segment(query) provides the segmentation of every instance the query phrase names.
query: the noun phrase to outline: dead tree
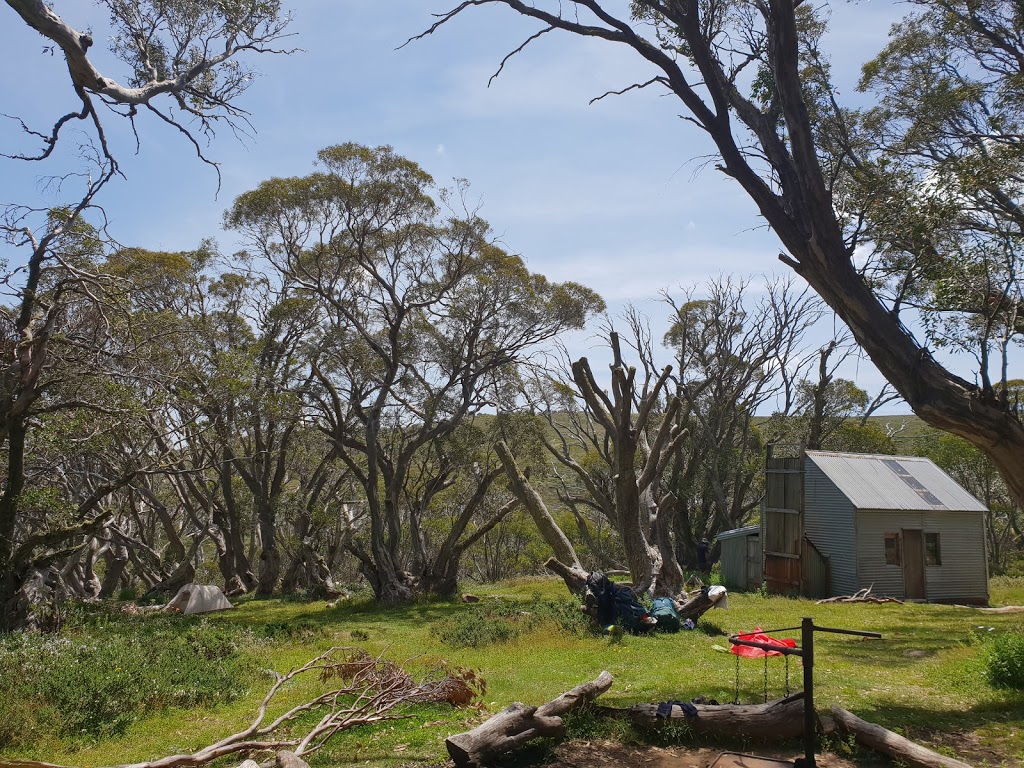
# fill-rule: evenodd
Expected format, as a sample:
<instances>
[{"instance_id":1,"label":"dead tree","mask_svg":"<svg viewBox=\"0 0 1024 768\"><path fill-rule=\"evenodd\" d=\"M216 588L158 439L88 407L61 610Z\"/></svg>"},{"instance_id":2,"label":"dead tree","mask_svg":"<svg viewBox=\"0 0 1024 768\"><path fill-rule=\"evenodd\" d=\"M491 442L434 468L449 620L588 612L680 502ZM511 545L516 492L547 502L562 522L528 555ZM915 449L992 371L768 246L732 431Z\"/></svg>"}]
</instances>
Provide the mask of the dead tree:
<instances>
[{"instance_id":1,"label":"dead tree","mask_svg":"<svg viewBox=\"0 0 1024 768\"><path fill-rule=\"evenodd\" d=\"M681 401L675 396L663 398L672 368L657 371L642 349L648 341L639 317L629 316L642 362L641 382L637 380L637 368L624 363L619 334L610 328L608 333L612 354L610 395L598 386L590 364L585 356L571 365L572 379L586 410L565 427L549 414L548 423L559 433L560 446L544 440L546 447L555 459L576 475L586 492L586 502L601 512L620 536L632 581L638 591L674 594L682 587L683 576L669 541L670 518L674 510L674 498L669 492L657 496L661 477L670 458L687 434L677 419ZM574 457L565 429L573 432L572 444L596 452L606 464L610 481L604 483Z\"/></svg>"}]
</instances>

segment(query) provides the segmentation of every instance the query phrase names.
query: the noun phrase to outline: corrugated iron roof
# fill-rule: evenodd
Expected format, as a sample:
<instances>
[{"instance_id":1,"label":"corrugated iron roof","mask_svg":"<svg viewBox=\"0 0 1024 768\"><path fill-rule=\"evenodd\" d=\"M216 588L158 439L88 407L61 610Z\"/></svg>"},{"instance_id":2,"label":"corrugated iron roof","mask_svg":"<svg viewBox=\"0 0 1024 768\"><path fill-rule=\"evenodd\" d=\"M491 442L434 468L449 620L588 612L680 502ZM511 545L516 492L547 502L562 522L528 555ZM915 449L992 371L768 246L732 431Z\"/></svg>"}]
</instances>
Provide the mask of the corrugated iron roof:
<instances>
[{"instance_id":1,"label":"corrugated iron roof","mask_svg":"<svg viewBox=\"0 0 1024 768\"><path fill-rule=\"evenodd\" d=\"M916 457L812 451L806 451L807 459L816 465L858 509L930 511L985 511L985 506L964 489L929 459Z\"/></svg>"},{"instance_id":2,"label":"corrugated iron roof","mask_svg":"<svg viewBox=\"0 0 1024 768\"><path fill-rule=\"evenodd\" d=\"M729 539L734 537L754 535L760 533L760 525L753 525L746 527L719 532L716 537L717 540Z\"/></svg>"}]
</instances>

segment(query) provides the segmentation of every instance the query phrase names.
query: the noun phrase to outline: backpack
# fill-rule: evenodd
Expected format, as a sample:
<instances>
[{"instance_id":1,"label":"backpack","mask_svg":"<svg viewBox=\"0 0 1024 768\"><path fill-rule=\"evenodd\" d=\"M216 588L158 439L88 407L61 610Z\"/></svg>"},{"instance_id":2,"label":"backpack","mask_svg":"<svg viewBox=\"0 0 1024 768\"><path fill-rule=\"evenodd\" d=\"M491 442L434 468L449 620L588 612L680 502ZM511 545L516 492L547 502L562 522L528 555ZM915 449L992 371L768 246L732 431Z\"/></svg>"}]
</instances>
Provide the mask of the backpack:
<instances>
[{"instance_id":1,"label":"backpack","mask_svg":"<svg viewBox=\"0 0 1024 768\"><path fill-rule=\"evenodd\" d=\"M616 623L615 587L605 574L599 571L595 571L588 576L586 583L587 591L594 595L596 602L597 622L602 626L610 625Z\"/></svg>"},{"instance_id":2,"label":"backpack","mask_svg":"<svg viewBox=\"0 0 1024 768\"><path fill-rule=\"evenodd\" d=\"M614 600L617 623L621 624L625 629L633 633L638 634L650 631L654 625L646 625L640 621L648 613L644 606L640 603L632 589L628 587L611 584L614 594Z\"/></svg>"},{"instance_id":3,"label":"backpack","mask_svg":"<svg viewBox=\"0 0 1024 768\"><path fill-rule=\"evenodd\" d=\"M654 598L651 614L657 621L657 629L668 632L678 632L681 626L680 618L671 599L667 597Z\"/></svg>"}]
</instances>

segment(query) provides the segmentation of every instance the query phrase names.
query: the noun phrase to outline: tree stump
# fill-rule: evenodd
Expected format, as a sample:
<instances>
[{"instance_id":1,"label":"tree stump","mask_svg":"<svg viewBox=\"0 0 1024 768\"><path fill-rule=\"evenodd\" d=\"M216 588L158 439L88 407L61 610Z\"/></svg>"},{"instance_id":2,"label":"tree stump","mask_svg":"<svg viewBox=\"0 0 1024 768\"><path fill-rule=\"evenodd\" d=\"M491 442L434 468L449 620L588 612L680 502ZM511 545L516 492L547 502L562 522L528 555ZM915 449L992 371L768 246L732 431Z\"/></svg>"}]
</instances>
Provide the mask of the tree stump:
<instances>
[{"instance_id":1,"label":"tree stump","mask_svg":"<svg viewBox=\"0 0 1024 768\"><path fill-rule=\"evenodd\" d=\"M681 605L676 603L677 610L680 620L684 622L689 618L695 623L700 617L714 606L715 602L710 599L709 594L709 587L703 587L696 595Z\"/></svg>"},{"instance_id":2,"label":"tree stump","mask_svg":"<svg viewBox=\"0 0 1024 768\"><path fill-rule=\"evenodd\" d=\"M609 672L603 671L595 680L578 686L547 703L538 707L514 703L489 719L473 730L449 737L446 741L447 750L458 768L478 768L501 754L521 746L532 739L543 736L561 737L564 731L561 716L574 708L591 701L611 687L613 679Z\"/></svg>"}]
</instances>

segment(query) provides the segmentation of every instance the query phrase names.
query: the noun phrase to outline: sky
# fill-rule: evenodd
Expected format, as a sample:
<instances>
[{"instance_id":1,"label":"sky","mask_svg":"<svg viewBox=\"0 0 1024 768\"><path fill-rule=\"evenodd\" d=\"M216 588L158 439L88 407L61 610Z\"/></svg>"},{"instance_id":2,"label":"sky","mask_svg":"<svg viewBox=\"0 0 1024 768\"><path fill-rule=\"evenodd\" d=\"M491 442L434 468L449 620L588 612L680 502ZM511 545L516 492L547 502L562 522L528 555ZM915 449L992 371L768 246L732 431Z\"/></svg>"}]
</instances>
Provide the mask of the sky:
<instances>
[{"instance_id":1,"label":"sky","mask_svg":"<svg viewBox=\"0 0 1024 768\"><path fill-rule=\"evenodd\" d=\"M426 169L442 185L461 177L502 244L552 281L577 280L602 294L614 314L630 303L649 314L657 331L668 312L656 299L662 289L681 296L683 289L726 273L749 278L754 291L773 275L789 274L777 259L780 245L739 187L704 162L713 149L697 128L680 119L681 105L672 97L648 90L588 103L593 97L653 76L639 57L604 42L548 33L507 64L499 78L487 84L504 56L538 28L504 7L471 9L430 37L401 46L451 6L430 0L285 0L294 16L286 46L303 49L289 56L261 56L246 60L260 75L239 102L250 114L255 133L238 138L224 129L203 150L221 165L222 184L178 133L146 116L138 121L139 152L127 122L107 114L105 121L125 175L102 192L112 234L122 243L160 250L185 250L212 236L226 254L238 247L233 234L221 229L221 215L235 197L270 177L308 174L317 150L335 143L388 144ZM75 105L63 60L45 51L42 40L4 6L0 10L0 111L43 129ZM906 4L872 1L831 3L832 30L826 39L840 99L858 100L854 87L861 64L883 47L889 26L909 9ZM0 203L54 204L62 198L50 175L76 167L72 141L47 165L0 160ZM94 31L97 63L114 77L125 78L122 65L102 53L103 11L87 0L53 0L53 9L75 28ZM884 381L867 360L851 358L839 373L874 394ZM596 327L570 340L570 353L600 359ZM29 148L15 120L0 120L0 146ZM830 339L836 321L828 315L815 332L814 341ZM8 249L2 256L15 265L20 255ZM888 412L907 412L906 404L896 403Z\"/></svg>"}]
</instances>

